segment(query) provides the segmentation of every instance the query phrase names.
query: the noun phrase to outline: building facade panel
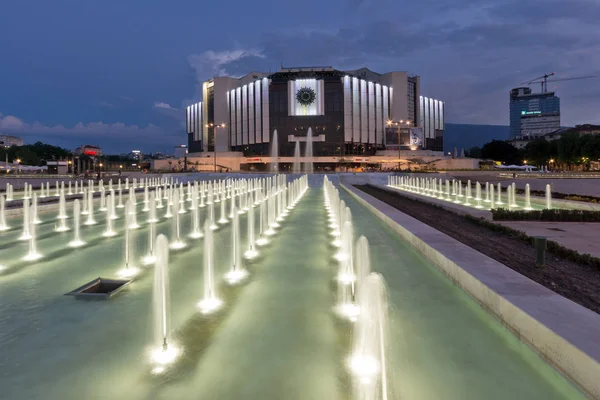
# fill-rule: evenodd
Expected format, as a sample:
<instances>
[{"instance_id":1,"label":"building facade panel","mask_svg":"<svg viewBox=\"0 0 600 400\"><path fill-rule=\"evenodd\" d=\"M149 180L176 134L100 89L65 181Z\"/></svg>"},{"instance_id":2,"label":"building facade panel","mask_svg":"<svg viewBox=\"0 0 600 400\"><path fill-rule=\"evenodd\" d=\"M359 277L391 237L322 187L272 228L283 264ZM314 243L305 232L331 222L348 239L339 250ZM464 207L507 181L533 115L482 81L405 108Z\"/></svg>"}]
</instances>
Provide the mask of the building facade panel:
<instances>
[{"instance_id":1,"label":"building facade panel","mask_svg":"<svg viewBox=\"0 0 600 400\"><path fill-rule=\"evenodd\" d=\"M248 118L249 134L248 132L249 138L249 144L255 144L255 132L254 117L255 113L254 92L254 84L248 84Z\"/></svg>"},{"instance_id":2,"label":"building facade panel","mask_svg":"<svg viewBox=\"0 0 600 400\"><path fill-rule=\"evenodd\" d=\"M352 102L351 79L349 75L345 75L343 79L344 95L343 93L344 105L343 103L344 111L344 138L345 142L351 142L353 137L353 132L352 128L353 124L352 113Z\"/></svg>"}]
</instances>

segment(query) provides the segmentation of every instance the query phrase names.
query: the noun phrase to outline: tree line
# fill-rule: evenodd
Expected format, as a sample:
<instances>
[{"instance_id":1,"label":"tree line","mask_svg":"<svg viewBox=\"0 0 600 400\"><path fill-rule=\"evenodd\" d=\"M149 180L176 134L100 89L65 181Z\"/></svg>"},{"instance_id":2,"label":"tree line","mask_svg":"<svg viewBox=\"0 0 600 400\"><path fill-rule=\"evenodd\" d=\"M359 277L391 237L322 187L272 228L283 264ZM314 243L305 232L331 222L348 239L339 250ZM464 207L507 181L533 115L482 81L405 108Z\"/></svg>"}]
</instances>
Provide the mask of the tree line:
<instances>
[{"instance_id":1,"label":"tree line","mask_svg":"<svg viewBox=\"0 0 600 400\"><path fill-rule=\"evenodd\" d=\"M600 161L600 134L581 134L573 132L563 134L559 139L549 141L541 138L530 141L523 149L518 149L505 141L494 140L481 147L472 147L465 155L475 158L489 159L502 162L508 165L514 164L519 165L547 166L567 169L577 166L588 168L591 161Z\"/></svg>"}]
</instances>

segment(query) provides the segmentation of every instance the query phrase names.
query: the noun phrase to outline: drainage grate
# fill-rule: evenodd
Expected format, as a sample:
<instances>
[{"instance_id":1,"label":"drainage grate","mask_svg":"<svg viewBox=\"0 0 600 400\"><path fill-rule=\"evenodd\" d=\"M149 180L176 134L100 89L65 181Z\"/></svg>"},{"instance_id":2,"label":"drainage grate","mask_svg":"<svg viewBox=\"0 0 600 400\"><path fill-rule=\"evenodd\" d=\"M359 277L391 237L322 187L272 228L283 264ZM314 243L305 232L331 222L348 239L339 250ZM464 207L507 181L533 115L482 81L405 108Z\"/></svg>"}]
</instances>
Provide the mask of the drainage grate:
<instances>
[{"instance_id":1,"label":"drainage grate","mask_svg":"<svg viewBox=\"0 0 600 400\"><path fill-rule=\"evenodd\" d=\"M98 278L66 294L75 296L76 299L93 300L106 300L111 298L128 286L131 280L118 280L112 279Z\"/></svg>"}]
</instances>

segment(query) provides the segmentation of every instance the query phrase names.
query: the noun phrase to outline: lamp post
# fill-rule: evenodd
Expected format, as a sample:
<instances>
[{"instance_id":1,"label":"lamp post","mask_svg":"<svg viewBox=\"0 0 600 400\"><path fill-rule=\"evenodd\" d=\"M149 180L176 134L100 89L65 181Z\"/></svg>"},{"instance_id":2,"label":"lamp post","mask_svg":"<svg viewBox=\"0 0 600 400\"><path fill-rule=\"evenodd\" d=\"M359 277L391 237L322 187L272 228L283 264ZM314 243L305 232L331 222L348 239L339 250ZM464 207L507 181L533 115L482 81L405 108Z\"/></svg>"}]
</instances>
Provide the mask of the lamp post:
<instances>
[{"instance_id":1,"label":"lamp post","mask_svg":"<svg viewBox=\"0 0 600 400\"><path fill-rule=\"evenodd\" d=\"M213 145L213 162L214 172L218 171L217 170L217 138L216 129L219 128L225 128L227 124L223 123L219 124L210 123L205 126L208 128L215 128L213 131L213 138L214 136Z\"/></svg>"},{"instance_id":2,"label":"lamp post","mask_svg":"<svg viewBox=\"0 0 600 400\"><path fill-rule=\"evenodd\" d=\"M387 124L389 127L394 126L396 126L398 130L398 168L400 171L401 167L401 128L403 125L407 126L407 127L411 125L411 121L407 120L401 120L397 121L393 120L389 120L388 119Z\"/></svg>"}]
</instances>

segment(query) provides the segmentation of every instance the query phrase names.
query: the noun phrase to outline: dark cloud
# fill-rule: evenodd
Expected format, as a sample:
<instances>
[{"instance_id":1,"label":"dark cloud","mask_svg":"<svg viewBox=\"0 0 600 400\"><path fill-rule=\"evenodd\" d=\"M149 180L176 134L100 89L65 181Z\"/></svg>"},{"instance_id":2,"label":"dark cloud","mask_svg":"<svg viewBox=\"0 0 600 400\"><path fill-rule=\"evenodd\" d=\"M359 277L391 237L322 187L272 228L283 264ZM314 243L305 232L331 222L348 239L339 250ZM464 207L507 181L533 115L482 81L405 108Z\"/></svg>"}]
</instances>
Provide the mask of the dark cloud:
<instances>
[{"instance_id":1,"label":"dark cloud","mask_svg":"<svg viewBox=\"0 0 600 400\"><path fill-rule=\"evenodd\" d=\"M589 22L595 22L600 15L600 4L582 0L564 3L553 0L518 2L513 0L491 1L462 0L454 2L426 0L413 7L402 10L397 4L390 5L384 17L374 1L354 1L350 3L358 9L368 9L379 15L336 27L265 33L249 57L239 57L219 65L224 72L241 74L257 69L267 70L282 63L286 65L330 65L345 69L367 66L376 71L407 70L422 76L422 84L426 94L447 101L448 118L461 122L504 124L508 122L508 93L511 88L546 72L556 71L560 77L592 74L589 67L600 64L600 32ZM589 120L596 118L595 107L568 90L564 90L563 108L580 107L576 112L565 114Z\"/></svg>"}]
</instances>

